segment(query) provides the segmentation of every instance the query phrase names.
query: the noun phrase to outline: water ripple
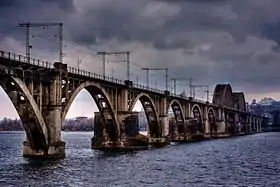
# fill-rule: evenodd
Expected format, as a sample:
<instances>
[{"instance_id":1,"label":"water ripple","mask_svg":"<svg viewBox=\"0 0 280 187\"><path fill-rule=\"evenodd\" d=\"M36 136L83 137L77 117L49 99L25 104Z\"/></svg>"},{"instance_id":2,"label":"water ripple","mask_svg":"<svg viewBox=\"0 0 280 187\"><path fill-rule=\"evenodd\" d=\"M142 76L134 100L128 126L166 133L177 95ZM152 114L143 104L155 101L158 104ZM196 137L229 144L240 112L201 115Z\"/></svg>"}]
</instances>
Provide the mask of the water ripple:
<instances>
[{"instance_id":1,"label":"water ripple","mask_svg":"<svg viewBox=\"0 0 280 187\"><path fill-rule=\"evenodd\" d=\"M170 146L163 148L124 154L108 154L90 149L90 144L92 133L63 133L63 137L67 144L67 158L58 160L30 159L22 159L22 142L24 138L24 133L16 132L11 133L0 133L0 186L113 186L174 186L178 187L189 186L193 187L224 186L244 186L248 187L263 186L279 186L280 180L280 143L280 133L269 133L226 139L208 141Z\"/></svg>"}]
</instances>

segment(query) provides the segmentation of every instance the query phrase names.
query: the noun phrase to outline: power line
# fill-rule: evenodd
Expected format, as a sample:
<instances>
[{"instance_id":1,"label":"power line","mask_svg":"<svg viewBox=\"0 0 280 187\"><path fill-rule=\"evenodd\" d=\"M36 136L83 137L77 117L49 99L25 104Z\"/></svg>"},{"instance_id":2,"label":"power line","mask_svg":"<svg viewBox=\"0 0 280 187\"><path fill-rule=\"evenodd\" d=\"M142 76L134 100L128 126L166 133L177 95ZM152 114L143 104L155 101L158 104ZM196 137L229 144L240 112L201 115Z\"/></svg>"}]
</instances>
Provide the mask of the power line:
<instances>
[{"instance_id":1,"label":"power line","mask_svg":"<svg viewBox=\"0 0 280 187\"><path fill-rule=\"evenodd\" d=\"M96 53L99 55L102 55L103 63L103 75L104 79L105 77L106 66L105 68L106 61L106 55L119 55L126 54L127 72L127 80L130 80L130 52L126 51L114 52L107 52L104 51Z\"/></svg>"},{"instance_id":2,"label":"power line","mask_svg":"<svg viewBox=\"0 0 280 187\"><path fill-rule=\"evenodd\" d=\"M30 29L33 27L44 27L42 28L57 26L59 27L59 35L58 33L59 39L59 60L62 64L63 60L63 23L33 23L28 22L24 23L18 23L18 27L22 27L26 28L26 53L27 61L30 62L30 57L32 45L31 47L30 42Z\"/></svg>"},{"instance_id":3,"label":"power line","mask_svg":"<svg viewBox=\"0 0 280 187\"><path fill-rule=\"evenodd\" d=\"M68 42L64 42L66 47L69 47L77 52L85 52L83 51L82 50L77 48L77 47L73 45ZM135 67L136 68L132 68L135 70L141 72L141 69L142 67L135 63L130 62L131 65ZM44 39L48 41L52 41L51 39L44 36L38 35L37 37ZM94 57L102 58L101 56L97 54L98 52L96 49L92 49L97 52L96 54L90 54ZM86 63L89 63L83 59L82 59L84 63L82 64L86 65ZM150 75L155 75L156 77L156 74L150 72ZM66 57L68 56L64 56L64 58L66 58L70 60L73 60L71 59ZM124 64L120 64L120 65L125 66ZM91 49L92 48L88 49L91 50ZM115 62L114 60L113 62ZM137 77L136 78L137 80Z\"/></svg>"},{"instance_id":4,"label":"power line","mask_svg":"<svg viewBox=\"0 0 280 187\"><path fill-rule=\"evenodd\" d=\"M191 95L192 81L194 79L190 78L171 78L172 81L173 79L174 89L174 93L176 96L176 93L177 81L188 80L190 81L190 86L189 84L190 90L190 95Z\"/></svg>"},{"instance_id":5,"label":"power line","mask_svg":"<svg viewBox=\"0 0 280 187\"><path fill-rule=\"evenodd\" d=\"M149 72L152 71L163 71L161 70L165 71L166 75L165 73L166 81L166 92L168 89L168 68L142 68L142 70L146 71L146 77L147 83L147 87L149 87Z\"/></svg>"}]
</instances>

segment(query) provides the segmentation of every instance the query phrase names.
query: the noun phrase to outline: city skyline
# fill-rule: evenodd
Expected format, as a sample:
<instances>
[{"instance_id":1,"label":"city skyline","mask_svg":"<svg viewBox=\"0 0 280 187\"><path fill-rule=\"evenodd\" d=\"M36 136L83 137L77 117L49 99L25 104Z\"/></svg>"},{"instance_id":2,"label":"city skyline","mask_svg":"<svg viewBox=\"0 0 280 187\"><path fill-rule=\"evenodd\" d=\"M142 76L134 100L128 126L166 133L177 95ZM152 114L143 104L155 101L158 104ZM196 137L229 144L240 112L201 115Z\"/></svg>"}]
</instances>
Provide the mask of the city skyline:
<instances>
[{"instance_id":1,"label":"city skyline","mask_svg":"<svg viewBox=\"0 0 280 187\"><path fill-rule=\"evenodd\" d=\"M4 50L25 54L25 32L23 28L17 28L17 24L22 21L45 22L64 22L64 43L63 48L65 53L64 62L76 68L78 59L82 62L79 66L83 69L102 74L102 59L96 55L98 51L118 51L129 50L131 54L131 78L135 83L138 79L141 84L146 85L146 77L145 72L141 71L141 67L152 67L169 68L169 78L175 78L192 77L196 85L209 85L212 92L215 85L221 83L228 83L232 85L235 91L244 91L246 101L250 102L255 98L259 100L265 97L272 97L280 101L279 90L280 86L278 69L280 57L279 52L279 38L276 34L279 30L279 22L276 18L280 17L280 2L274 1L264 3L260 0L250 1L246 3L229 1L178 1L174 2L160 1L120 1L117 6L112 6L112 1L79 1L75 0L63 1L31 1L25 2L18 0L9 1L3 0L0 4L1 37L0 48ZM32 29L31 45L32 44L31 56L53 62L58 60L58 51L56 30L51 28ZM69 112L68 117L74 117L83 114L88 117L97 110L87 92L82 92L75 101ZM114 63L114 61L123 61L123 57L108 57L109 63L106 63L106 72L108 76L112 76L122 79L126 79L126 68L125 63ZM0 88L0 101L1 105L0 117L8 116L16 117L17 115L4 92ZM162 89L166 87L163 73L152 72L150 85ZM179 81L178 86L178 92L188 88L186 81ZM171 79L168 87L174 87Z\"/></svg>"}]
</instances>

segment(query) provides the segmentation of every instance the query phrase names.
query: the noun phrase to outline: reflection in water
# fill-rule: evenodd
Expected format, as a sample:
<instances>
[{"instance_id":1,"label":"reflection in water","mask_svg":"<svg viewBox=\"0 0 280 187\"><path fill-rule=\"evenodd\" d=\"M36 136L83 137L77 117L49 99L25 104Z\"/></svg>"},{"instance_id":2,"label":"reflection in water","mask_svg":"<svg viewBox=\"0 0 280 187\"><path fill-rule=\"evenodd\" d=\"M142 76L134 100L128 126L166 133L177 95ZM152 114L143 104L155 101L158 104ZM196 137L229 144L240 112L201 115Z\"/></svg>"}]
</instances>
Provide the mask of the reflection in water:
<instances>
[{"instance_id":1,"label":"reflection in water","mask_svg":"<svg viewBox=\"0 0 280 187\"><path fill-rule=\"evenodd\" d=\"M280 133L270 133L219 140L207 141L189 144L182 144L158 149L154 149L125 154L109 153L105 153L90 149L92 133L85 133L75 132L63 133L63 137L67 144L67 157L59 160L39 159L26 159L22 158L22 142L24 138L24 133L16 132L0 133L0 186L100 186L192 186L190 187L202 186L278 186L280 182L280 163L279 150Z\"/></svg>"}]
</instances>

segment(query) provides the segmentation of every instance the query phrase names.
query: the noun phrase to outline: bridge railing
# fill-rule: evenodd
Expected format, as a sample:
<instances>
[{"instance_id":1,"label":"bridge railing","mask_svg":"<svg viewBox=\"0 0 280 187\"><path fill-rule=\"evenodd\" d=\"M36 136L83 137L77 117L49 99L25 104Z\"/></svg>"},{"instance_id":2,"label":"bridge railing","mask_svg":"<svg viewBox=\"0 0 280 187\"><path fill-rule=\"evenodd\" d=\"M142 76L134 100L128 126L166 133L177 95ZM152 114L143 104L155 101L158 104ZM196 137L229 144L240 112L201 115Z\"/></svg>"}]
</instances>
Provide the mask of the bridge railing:
<instances>
[{"instance_id":1,"label":"bridge railing","mask_svg":"<svg viewBox=\"0 0 280 187\"><path fill-rule=\"evenodd\" d=\"M31 58L27 58L26 56L15 54L16 53L7 52L0 50L0 57L16 61L24 63L27 63L32 65L36 65L42 67L51 69L53 68L53 64L49 62L40 60L38 59Z\"/></svg>"},{"instance_id":2,"label":"bridge railing","mask_svg":"<svg viewBox=\"0 0 280 187\"><path fill-rule=\"evenodd\" d=\"M146 86L134 83L133 82L133 87L140 89L147 90L152 92L156 92L159 93L164 94L164 91L162 90L158 90L160 89L153 88Z\"/></svg>"},{"instance_id":3,"label":"bridge railing","mask_svg":"<svg viewBox=\"0 0 280 187\"><path fill-rule=\"evenodd\" d=\"M123 84L124 86L124 81L119 79L116 79L111 77L105 76L101 76L103 75L98 74L83 70L71 67L68 67L68 72L71 73L78 75L86 76L92 78L106 81L111 82L118 84Z\"/></svg>"}]
</instances>

